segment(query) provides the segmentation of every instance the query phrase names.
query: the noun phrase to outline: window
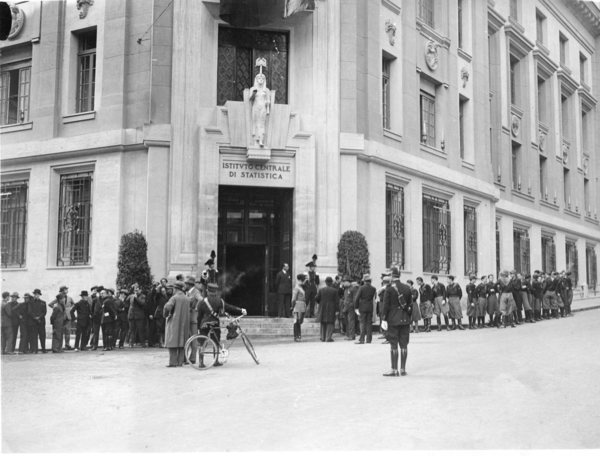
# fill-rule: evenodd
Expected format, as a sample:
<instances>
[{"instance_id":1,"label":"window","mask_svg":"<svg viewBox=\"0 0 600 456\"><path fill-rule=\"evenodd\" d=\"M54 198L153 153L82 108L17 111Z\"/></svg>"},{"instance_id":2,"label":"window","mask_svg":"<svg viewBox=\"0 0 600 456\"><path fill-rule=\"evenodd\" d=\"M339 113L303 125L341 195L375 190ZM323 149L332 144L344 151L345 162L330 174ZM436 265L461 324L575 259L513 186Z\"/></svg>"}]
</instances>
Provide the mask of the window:
<instances>
[{"instance_id":1,"label":"window","mask_svg":"<svg viewBox=\"0 0 600 456\"><path fill-rule=\"evenodd\" d=\"M390 77L391 59L384 57L382 59L382 104L383 126L384 129L390 129L390 104L391 98L390 81Z\"/></svg>"},{"instance_id":2,"label":"window","mask_svg":"<svg viewBox=\"0 0 600 456\"><path fill-rule=\"evenodd\" d=\"M519 90L518 86L519 80L519 72L518 74L519 66L519 60L515 56L511 55L510 58L510 98L511 104L518 105L518 101Z\"/></svg>"},{"instance_id":3,"label":"window","mask_svg":"<svg viewBox=\"0 0 600 456\"><path fill-rule=\"evenodd\" d=\"M588 245L586 248L586 258L587 284L589 289L595 291L597 286L597 263L595 250L593 246Z\"/></svg>"},{"instance_id":4,"label":"window","mask_svg":"<svg viewBox=\"0 0 600 456\"><path fill-rule=\"evenodd\" d=\"M568 56L567 51L568 53L568 40L561 32L559 35L559 59L560 65L565 66L567 61Z\"/></svg>"},{"instance_id":5,"label":"window","mask_svg":"<svg viewBox=\"0 0 600 456\"><path fill-rule=\"evenodd\" d=\"M467 100L461 98L459 102L459 142L460 158L463 159L465 158L465 130L464 126L465 118L464 120L465 111L465 107Z\"/></svg>"},{"instance_id":6,"label":"window","mask_svg":"<svg viewBox=\"0 0 600 456\"><path fill-rule=\"evenodd\" d=\"M584 152L588 152L589 150L589 140L588 133L589 129L588 122L589 117L587 113L587 112L582 110L581 115L581 126L582 132L581 130L582 140L582 147Z\"/></svg>"},{"instance_id":7,"label":"window","mask_svg":"<svg viewBox=\"0 0 600 456\"><path fill-rule=\"evenodd\" d=\"M471 206L464 206L464 251L465 275L475 274L476 276L478 270L477 253L477 223L476 208Z\"/></svg>"},{"instance_id":8,"label":"window","mask_svg":"<svg viewBox=\"0 0 600 456\"><path fill-rule=\"evenodd\" d=\"M588 178L584 178L584 213L589 217L591 217L590 194L590 189L589 180Z\"/></svg>"},{"instance_id":9,"label":"window","mask_svg":"<svg viewBox=\"0 0 600 456\"><path fill-rule=\"evenodd\" d=\"M92 188L92 172L84 172L82 173L61 175L60 180L59 212L58 223L58 242L57 265L64 266L85 265L90 263L91 210L92 206L91 194Z\"/></svg>"},{"instance_id":10,"label":"window","mask_svg":"<svg viewBox=\"0 0 600 456\"><path fill-rule=\"evenodd\" d=\"M450 270L451 250L451 219L448 201L432 196L424 194L423 197L423 271L427 272L448 274Z\"/></svg>"},{"instance_id":11,"label":"window","mask_svg":"<svg viewBox=\"0 0 600 456\"><path fill-rule=\"evenodd\" d=\"M419 5L418 16L424 23L433 28L434 26L434 0L419 0Z\"/></svg>"},{"instance_id":12,"label":"window","mask_svg":"<svg viewBox=\"0 0 600 456\"><path fill-rule=\"evenodd\" d=\"M544 39L545 17L539 10L536 10L536 39L538 43L542 44L544 43Z\"/></svg>"},{"instance_id":13,"label":"window","mask_svg":"<svg viewBox=\"0 0 600 456\"><path fill-rule=\"evenodd\" d=\"M27 219L28 185L28 181L24 180L3 183L1 185L1 264L2 268L7 268L14 267L21 268L25 266L26 262L26 241Z\"/></svg>"},{"instance_id":14,"label":"window","mask_svg":"<svg viewBox=\"0 0 600 456\"><path fill-rule=\"evenodd\" d=\"M404 269L405 264L404 243L405 239L404 232L404 190L402 187L388 183L386 186L386 264L388 268L393 264L398 265L399 269Z\"/></svg>"},{"instance_id":15,"label":"window","mask_svg":"<svg viewBox=\"0 0 600 456\"><path fill-rule=\"evenodd\" d=\"M260 70L255 66L257 58L264 58L267 66L261 69L266 76L266 84L268 88L275 91L275 103L286 104L288 99L288 61L289 37L287 33L258 30L240 29L223 26L219 28L218 44L217 81L217 105L224 105L226 101L243 101L243 90L253 86L255 76Z\"/></svg>"},{"instance_id":16,"label":"window","mask_svg":"<svg viewBox=\"0 0 600 456\"><path fill-rule=\"evenodd\" d=\"M513 228L513 239L514 269L525 275L530 273L530 242L528 230L521 228Z\"/></svg>"},{"instance_id":17,"label":"window","mask_svg":"<svg viewBox=\"0 0 600 456\"><path fill-rule=\"evenodd\" d=\"M500 220L496 219L495 223L495 227L496 259L496 275L498 276L500 272L500 257L501 253L500 246L500 234L499 221Z\"/></svg>"},{"instance_id":18,"label":"window","mask_svg":"<svg viewBox=\"0 0 600 456\"><path fill-rule=\"evenodd\" d=\"M519 22L518 5L518 0L510 0L510 6L509 14L511 18L515 21Z\"/></svg>"},{"instance_id":19,"label":"window","mask_svg":"<svg viewBox=\"0 0 600 456\"><path fill-rule=\"evenodd\" d=\"M459 49L464 47L463 38L463 0L458 0L458 45Z\"/></svg>"},{"instance_id":20,"label":"window","mask_svg":"<svg viewBox=\"0 0 600 456\"><path fill-rule=\"evenodd\" d=\"M515 190L521 190L520 174L519 170L520 152L520 146L516 143L512 142L512 157L511 161L512 167L512 188Z\"/></svg>"},{"instance_id":21,"label":"window","mask_svg":"<svg viewBox=\"0 0 600 456\"><path fill-rule=\"evenodd\" d=\"M551 235L542 234L541 244L542 250L542 270L549 273L556 270L556 246L554 241L554 237Z\"/></svg>"},{"instance_id":22,"label":"window","mask_svg":"<svg viewBox=\"0 0 600 456\"><path fill-rule=\"evenodd\" d=\"M547 114L546 101L545 88L546 88L544 79L538 78L537 87L537 107L538 121L543 122L547 122Z\"/></svg>"},{"instance_id":23,"label":"window","mask_svg":"<svg viewBox=\"0 0 600 456\"><path fill-rule=\"evenodd\" d=\"M567 168L563 168L563 193L564 205L570 209L571 202L570 199L570 178L569 169Z\"/></svg>"},{"instance_id":24,"label":"window","mask_svg":"<svg viewBox=\"0 0 600 456\"><path fill-rule=\"evenodd\" d=\"M436 130L435 107L435 96L421 90L420 101L421 123L421 143L426 144L432 147L436 147L436 135L435 128Z\"/></svg>"},{"instance_id":25,"label":"window","mask_svg":"<svg viewBox=\"0 0 600 456\"><path fill-rule=\"evenodd\" d=\"M96 30L89 31L77 34L78 44L78 77L76 107L76 112L94 111L95 90L96 62Z\"/></svg>"},{"instance_id":26,"label":"window","mask_svg":"<svg viewBox=\"0 0 600 456\"><path fill-rule=\"evenodd\" d=\"M547 200L548 195L547 182L547 157L540 155L539 158L539 179L540 187L539 187L541 199Z\"/></svg>"},{"instance_id":27,"label":"window","mask_svg":"<svg viewBox=\"0 0 600 456\"><path fill-rule=\"evenodd\" d=\"M583 85L587 83L587 77L586 73L587 65L587 59L584 55L580 53L579 55L580 71L580 81Z\"/></svg>"},{"instance_id":28,"label":"window","mask_svg":"<svg viewBox=\"0 0 600 456\"><path fill-rule=\"evenodd\" d=\"M577 251L576 242L571 240L567 240L565 245L566 249L566 271L571 271L571 279L574 287L578 284L578 256Z\"/></svg>"},{"instance_id":29,"label":"window","mask_svg":"<svg viewBox=\"0 0 600 456\"><path fill-rule=\"evenodd\" d=\"M3 66L0 71L0 125L7 125L21 123L29 121L29 104L30 92L31 64L29 60L26 67L21 65L19 67Z\"/></svg>"}]
</instances>

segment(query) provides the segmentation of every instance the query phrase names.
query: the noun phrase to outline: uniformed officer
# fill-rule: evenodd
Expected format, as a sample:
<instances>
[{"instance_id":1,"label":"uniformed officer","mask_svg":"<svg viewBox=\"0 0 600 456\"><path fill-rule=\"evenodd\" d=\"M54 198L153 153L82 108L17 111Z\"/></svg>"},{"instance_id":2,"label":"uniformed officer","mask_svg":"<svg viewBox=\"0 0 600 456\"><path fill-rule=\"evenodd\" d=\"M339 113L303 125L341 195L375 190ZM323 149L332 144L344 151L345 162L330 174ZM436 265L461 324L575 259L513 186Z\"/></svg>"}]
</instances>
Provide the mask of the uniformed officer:
<instances>
[{"instance_id":1,"label":"uniformed officer","mask_svg":"<svg viewBox=\"0 0 600 456\"><path fill-rule=\"evenodd\" d=\"M443 314L447 332L450 331L449 322L448 316L449 308L448 304L446 300L446 293L445 286L438 281L438 276L433 274L431 278L434 303L433 312L436 316L437 324L437 330L441 332L441 314Z\"/></svg>"},{"instance_id":2,"label":"uniformed officer","mask_svg":"<svg viewBox=\"0 0 600 456\"><path fill-rule=\"evenodd\" d=\"M307 275L306 292L307 305L306 318L314 317L315 313L319 308L315 309L316 299L317 292L320 281L318 274L316 272L316 264L317 256L315 253L312 257L312 261L309 262L305 265L308 269Z\"/></svg>"},{"instance_id":3,"label":"uniformed officer","mask_svg":"<svg viewBox=\"0 0 600 456\"><path fill-rule=\"evenodd\" d=\"M484 328L485 322L485 318L487 306L487 289L486 284L487 278L484 274L480 279L480 283L476 287L475 292L477 303L476 307L477 307L476 315L478 328Z\"/></svg>"},{"instance_id":4,"label":"uniformed officer","mask_svg":"<svg viewBox=\"0 0 600 456\"><path fill-rule=\"evenodd\" d=\"M391 371L382 375L386 376L406 376L407 346L409 342L412 305L412 297L410 289L408 286L400 282L400 271L395 266L392 270L392 282L391 286L387 288L384 294L382 329L387 331L387 338L390 343ZM401 356L401 365L400 374L398 371L398 345L400 346Z\"/></svg>"},{"instance_id":5,"label":"uniformed officer","mask_svg":"<svg viewBox=\"0 0 600 456\"><path fill-rule=\"evenodd\" d=\"M475 323L477 315L477 301L478 301L476 293L476 276L472 274L469 278L470 282L466 285L465 290L467 294L467 314L469 322L469 329L475 329Z\"/></svg>"},{"instance_id":6,"label":"uniformed officer","mask_svg":"<svg viewBox=\"0 0 600 456\"><path fill-rule=\"evenodd\" d=\"M218 271L215 266L215 262L216 254L214 250L212 250L209 259L205 263L206 268L201 274L201 283L202 287L203 297L208 297L208 284L218 284Z\"/></svg>"},{"instance_id":7,"label":"uniformed officer","mask_svg":"<svg viewBox=\"0 0 600 456\"><path fill-rule=\"evenodd\" d=\"M448 275L448 284L446 288L446 299L449 305L449 315L452 320L453 325L452 330L456 329L456 324L458 321L458 330L464 330L464 327L462 325L462 311L460 301L462 297L462 290L459 284L454 281L455 277L452 275Z\"/></svg>"},{"instance_id":8,"label":"uniformed officer","mask_svg":"<svg viewBox=\"0 0 600 456\"><path fill-rule=\"evenodd\" d=\"M433 314L433 298L434 300L433 292L429 284L425 284L422 277L417 277L416 280L418 286L419 294L419 303L421 315L424 320L425 331L430 332L431 321Z\"/></svg>"}]
</instances>

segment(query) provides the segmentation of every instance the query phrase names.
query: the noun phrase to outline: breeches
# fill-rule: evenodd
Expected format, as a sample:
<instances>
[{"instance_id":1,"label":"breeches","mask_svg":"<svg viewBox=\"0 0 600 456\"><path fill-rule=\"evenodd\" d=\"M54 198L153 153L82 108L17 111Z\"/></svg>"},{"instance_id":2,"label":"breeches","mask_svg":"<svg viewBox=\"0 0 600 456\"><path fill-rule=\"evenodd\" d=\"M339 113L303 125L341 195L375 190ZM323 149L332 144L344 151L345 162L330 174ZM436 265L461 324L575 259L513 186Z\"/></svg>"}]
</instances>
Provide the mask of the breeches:
<instances>
[{"instance_id":1,"label":"breeches","mask_svg":"<svg viewBox=\"0 0 600 456\"><path fill-rule=\"evenodd\" d=\"M516 308L516 304L514 299L511 293L501 293L500 300L499 309L502 315L507 315L513 312Z\"/></svg>"},{"instance_id":2,"label":"breeches","mask_svg":"<svg viewBox=\"0 0 600 456\"><path fill-rule=\"evenodd\" d=\"M435 297L434 299L433 312L436 316L440 316L440 314L447 316L449 312L449 305L447 301L444 304L444 298L442 297Z\"/></svg>"},{"instance_id":3,"label":"breeches","mask_svg":"<svg viewBox=\"0 0 600 456\"><path fill-rule=\"evenodd\" d=\"M400 348L406 348L409 342L410 332L410 325L403 325L399 326L389 326L386 335L386 337L390 344L390 349L397 349L398 345L400 345Z\"/></svg>"}]
</instances>

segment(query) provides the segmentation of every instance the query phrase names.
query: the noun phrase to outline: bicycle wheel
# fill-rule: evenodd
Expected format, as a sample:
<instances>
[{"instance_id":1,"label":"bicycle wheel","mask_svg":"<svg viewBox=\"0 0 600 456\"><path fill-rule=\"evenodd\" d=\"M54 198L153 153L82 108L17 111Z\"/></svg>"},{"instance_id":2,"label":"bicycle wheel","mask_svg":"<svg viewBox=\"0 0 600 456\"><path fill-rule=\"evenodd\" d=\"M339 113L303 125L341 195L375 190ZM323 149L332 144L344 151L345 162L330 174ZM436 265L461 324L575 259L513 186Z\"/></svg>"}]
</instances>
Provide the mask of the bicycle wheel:
<instances>
[{"instance_id":1,"label":"bicycle wheel","mask_svg":"<svg viewBox=\"0 0 600 456\"><path fill-rule=\"evenodd\" d=\"M257 365L259 364L259 360L257 356L253 346L250 340L246 334L245 334L241 328L239 328L240 334L240 336L247 350Z\"/></svg>"},{"instance_id":2,"label":"bicycle wheel","mask_svg":"<svg viewBox=\"0 0 600 456\"><path fill-rule=\"evenodd\" d=\"M219 352L218 348L214 342L206 336L196 334L198 335L191 336L186 342L184 349L185 357L188 363L194 368L202 370L207 369L213 366L217 360Z\"/></svg>"}]
</instances>

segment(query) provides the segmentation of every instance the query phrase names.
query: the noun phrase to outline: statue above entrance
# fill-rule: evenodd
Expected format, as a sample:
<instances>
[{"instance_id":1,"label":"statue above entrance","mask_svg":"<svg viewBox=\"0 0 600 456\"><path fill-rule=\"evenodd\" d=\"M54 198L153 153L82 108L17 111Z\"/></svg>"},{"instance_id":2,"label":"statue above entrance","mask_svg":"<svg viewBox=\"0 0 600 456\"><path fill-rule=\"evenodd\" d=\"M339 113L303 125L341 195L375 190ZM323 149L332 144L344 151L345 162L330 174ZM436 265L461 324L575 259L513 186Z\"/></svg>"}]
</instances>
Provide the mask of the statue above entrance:
<instances>
[{"instance_id":1,"label":"statue above entrance","mask_svg":"<svg viewBox=\"0 0 600 456\"><path fill-rule=\"evenodd\" d=\"M261 70L266 66L266 58L258 58L255 65L259 67L259 72L255 77L253 87L250 88L250 101L252 104L252 136L254 141L254 145L264 147L267 118L270 113L271 101L271 92L266 85L266 77Z\"/></svg>"}]
</instances>

